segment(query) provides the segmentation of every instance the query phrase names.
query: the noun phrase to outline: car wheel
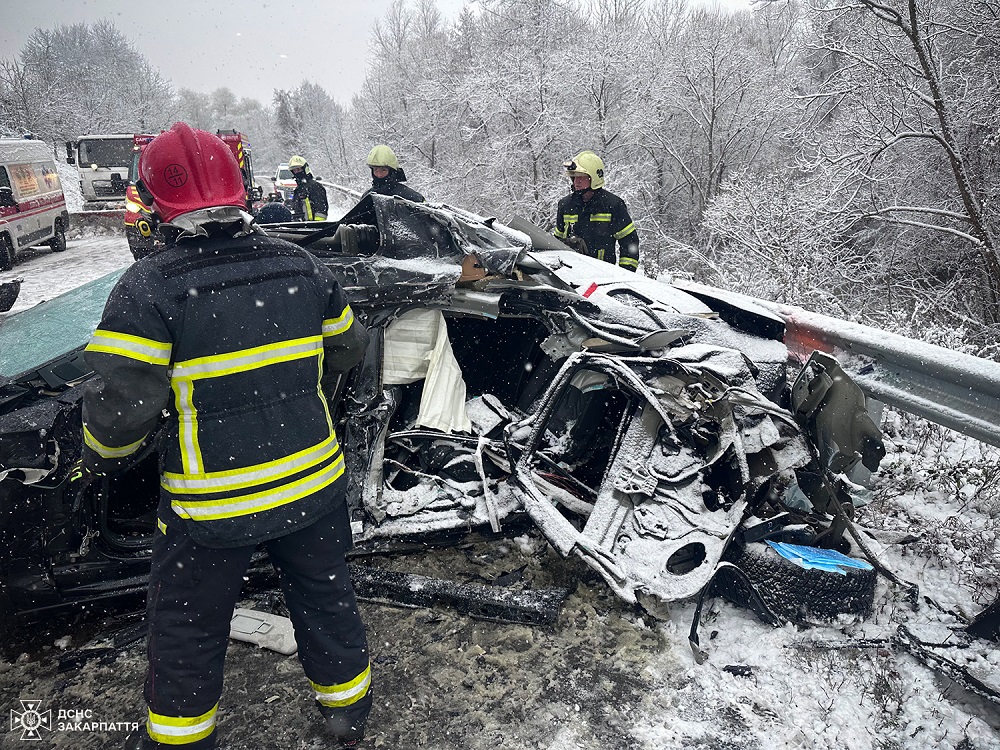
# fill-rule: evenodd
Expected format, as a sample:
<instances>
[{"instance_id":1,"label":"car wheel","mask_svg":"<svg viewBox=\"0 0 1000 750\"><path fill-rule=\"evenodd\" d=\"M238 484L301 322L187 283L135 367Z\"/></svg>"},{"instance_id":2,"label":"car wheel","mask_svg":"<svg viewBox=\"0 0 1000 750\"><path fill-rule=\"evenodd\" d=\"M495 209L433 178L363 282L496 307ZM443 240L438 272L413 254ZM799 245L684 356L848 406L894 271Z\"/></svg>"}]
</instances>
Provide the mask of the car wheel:
<instances>
[{"instance_id":1,"label":"car wheel","mask_svg":"<svg viewBox=\"0 0 1000 750\"><path fill-rule=\"evenodd\" d=\"M48 244L53 252L62 252L66 250L67 246L65 230L60 222L56 222L55 234Z\"/></svg>"},{"instance_id":2,"label":"car wheel","mask_svg":"<svg viewBox=\"0 0 1000 750\"><path fill-rule=\"evenodd\" d=\"M11 269L15 263L16 255L11 239L6 235L0 235L0 271L6 271Z\"/></svg>"},{"instance_id":3,"label":"car wheel","mask_svg":"<svg viewBox=\"0 0 1000 750\"><path fill-rule=\"evenodd\" d=\"M754 607L753 587L760 600L778 619L806 625L813 620L833 620L843 615L864 617L870 614L873 606L877 572L873 569L846 568L843 573L814 569L805 569L779 555L774 549L762 542L743 545L732 545L725 558L742 572L746 579L725 568L719 572L718 589L721 594L738 605Z\"/></svg>"}]
</instances>

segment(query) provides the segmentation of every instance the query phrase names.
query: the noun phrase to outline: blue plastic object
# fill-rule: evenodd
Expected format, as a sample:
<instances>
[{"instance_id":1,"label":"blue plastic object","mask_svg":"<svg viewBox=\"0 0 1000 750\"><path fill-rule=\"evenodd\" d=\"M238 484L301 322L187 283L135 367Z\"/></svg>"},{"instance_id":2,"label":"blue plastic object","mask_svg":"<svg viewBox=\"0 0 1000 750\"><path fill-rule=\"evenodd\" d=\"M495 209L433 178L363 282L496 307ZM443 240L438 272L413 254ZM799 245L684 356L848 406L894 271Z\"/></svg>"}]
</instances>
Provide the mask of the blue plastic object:
<instances>
[{"instance_id":1,"label":"blue plastic object","mask_svg":"<svg viewBox=\"0 0 1000 750\"><path fill-rule=\"evenodd\" d=\"M853 568L870 570L874 567L865 561L852 558L836 551L767 540L766 543L784 558L805 569L814 569L837 573L843 575L847 574L845 568Z\"/></svg>"}]
</instances>

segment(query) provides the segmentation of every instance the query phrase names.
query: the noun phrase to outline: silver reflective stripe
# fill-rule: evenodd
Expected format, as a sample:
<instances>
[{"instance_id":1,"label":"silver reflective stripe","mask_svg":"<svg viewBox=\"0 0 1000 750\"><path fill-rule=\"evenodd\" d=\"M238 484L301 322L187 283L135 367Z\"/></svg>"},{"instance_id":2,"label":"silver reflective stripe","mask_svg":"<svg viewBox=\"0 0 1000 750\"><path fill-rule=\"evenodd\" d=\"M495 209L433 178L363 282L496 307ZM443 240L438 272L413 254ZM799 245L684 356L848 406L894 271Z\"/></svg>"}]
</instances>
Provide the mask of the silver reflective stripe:
<instances>
[{"instance_id":1,"label":"silver reflective stripe","mask_svg":"<svg viewBox=\"0 0 1000 750\"><path fill-rule=\"evenodd\" d=\"M218 703L211 710L197 717L174 717L158 714L148 709L147 722L147 731L151 739L159 743L173 745L184 745L196 742L210 735L215 728Z\"/></svg>"},{"instance_id":2,"label":"silver reflective stripe","mask_svg":"<svg viewBox=\"0 0 1000 750\"><path fill-rule=\"evenodd\" d=\"M172 375L173 379L192 379L224 376L309 356L315 356L322 352L322 339L317 335L253 348L230 353L199 358L175 363Z\"/></svg>"},{"instance_id":3,"label":"silver reflective stripe","mask_svg":"<svg viewBox=\"0 0 1000 750\"><path fill-rule=\"evenodd\" d=\"M116 447L106 446L94 437L85 424L84 426L84 436L85 444L103 458L119 458L131 455L139 448L146 436L135 442L126 446Z\"/></svg>"},{"instance_id":4,"label":"silver reflective stripe","mask_svg":"<svg viewBox=\"0 0 1000 750\"><path fill-rule=\"evenodd\" d=\"M363 672L356 678L347 683L329 686L321 685L310 680L310 683L314 690L316 699L323 705L331 707L340 707L350 705L356 702L367 693L371 683L371 668L370 663Z\"/></svg>"},{"instance_id":5,"label":"silver reflective stripe","mask_svg":"<svg viewBox=\"0 0 1000 750\"><path fill-rule=\"evenodd\" d=\"M354 321L354 316L350 306L346 306L340 317L333 319L327 319L323 321L323 336L326 337L341 334L350 328Z\"/></svg>"},{"instance_id":6,"label":"silver reflective stripe","mask_svg":"<svg viewBox=\"0 0 1000 750\"><path fill-rule=\"evenodd\" d=\"M292 502L306 496L310 495L335 481L344 472L344 457L341 453L335 461L318 472L295 482L274 489L230 499L203 501L199 502L184 498L173 498L172 506L180 517L201 521L236 517L265 510Z\"/></svg>"},{"instance_id":7,"label":"silver reflective stripe","mask_svg":"<svg viewBox=\"0 0 1000 750\"><path fill-rule=\"evenodd\" d=\"M283 458L241 469L207 473L201 476L189 476L165 471L161 484L164 488L175 494L191 494L233 491L276 480L295 473L332 457L341 448L334 434L320 443L299 452Z\"/></svg>"},{"instance_id":8,"label":"silver reflective stripe","mask_svg":"<svg viewBox=\"0 0 1000 750\"><path fill-rule=\"evenodd\" d=\"M193 404L193 382L188 380L173 380L172 385L175 392L175 401L178 414L178 436L184 474L200 474L204 471L198 441L198 419L196 410Z\"/></svg>"}]
</instances>

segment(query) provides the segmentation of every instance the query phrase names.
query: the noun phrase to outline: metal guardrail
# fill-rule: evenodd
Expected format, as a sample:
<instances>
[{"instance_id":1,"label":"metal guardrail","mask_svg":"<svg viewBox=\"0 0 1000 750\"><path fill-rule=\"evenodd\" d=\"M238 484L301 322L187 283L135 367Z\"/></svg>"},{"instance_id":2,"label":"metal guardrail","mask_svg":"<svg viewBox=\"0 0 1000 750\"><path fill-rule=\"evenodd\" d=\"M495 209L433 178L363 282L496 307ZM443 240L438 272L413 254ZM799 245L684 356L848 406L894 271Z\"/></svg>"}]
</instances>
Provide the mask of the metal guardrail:
<instances>
[{"instance_id":1,"label":"metal guardrail","mask_svg":"<svg viewBox=\"0 0 1000 750\"><path fill-rule=\"evenodd\" d=\"M316 180L323 186L339 191L356 200L360 199L362 192L334 183L322 180Z\"/></svg>"},{"instance_id":2,"label":"metal guardrail","mask_svg":"<svg viewBox=\"0 0 1000 750\"><path fill-rule=\"evenodd\" d=\"M785 342L792 357L802 361L815 349L832 354L868 396L900 410L914 414L994 446L1000 447L1000 363L984 359L859 324L815 313L796 307L726 292L723 296L763 308L781 318L786 325ZM701 286L687 283L680 286Z\"/></svg>"}]
</instances>

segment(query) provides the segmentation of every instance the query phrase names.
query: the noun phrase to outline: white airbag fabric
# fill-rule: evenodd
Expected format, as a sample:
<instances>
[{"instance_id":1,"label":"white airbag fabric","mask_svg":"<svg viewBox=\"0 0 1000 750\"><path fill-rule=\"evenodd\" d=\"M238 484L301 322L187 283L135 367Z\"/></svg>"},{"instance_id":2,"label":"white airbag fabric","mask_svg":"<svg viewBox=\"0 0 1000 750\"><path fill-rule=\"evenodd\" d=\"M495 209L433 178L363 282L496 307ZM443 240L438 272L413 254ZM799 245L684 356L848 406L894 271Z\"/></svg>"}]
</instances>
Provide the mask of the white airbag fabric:
<instances>
[{"instance_id":1,"label":"white airbag fabric","mask_svg":"<svg viewBox=\"0 0 1000 750\"><path fill-rule=\"evenodd\" d=\"M387 327L384 338L383 385L402 385L425 379L416 425L445 432L472 432L472 426L465 407L466 387L462 372L453 352L443 314L438 310L414 310L404 313Z\"/></svg>"}]
</instances>

